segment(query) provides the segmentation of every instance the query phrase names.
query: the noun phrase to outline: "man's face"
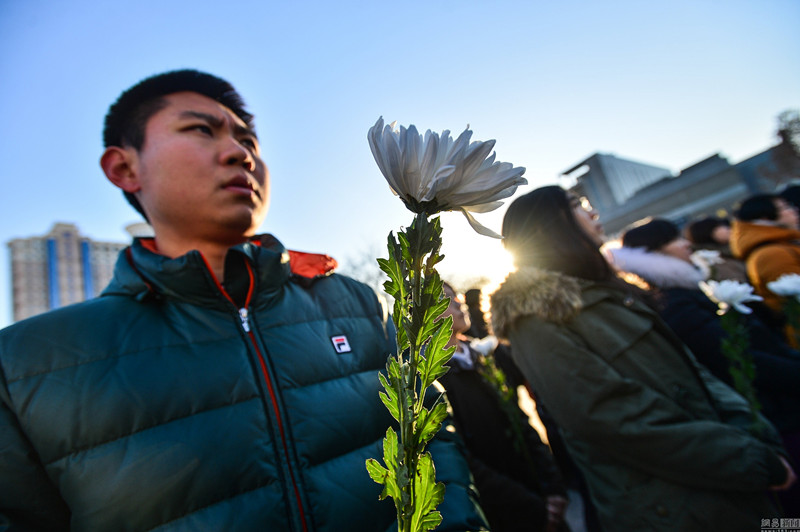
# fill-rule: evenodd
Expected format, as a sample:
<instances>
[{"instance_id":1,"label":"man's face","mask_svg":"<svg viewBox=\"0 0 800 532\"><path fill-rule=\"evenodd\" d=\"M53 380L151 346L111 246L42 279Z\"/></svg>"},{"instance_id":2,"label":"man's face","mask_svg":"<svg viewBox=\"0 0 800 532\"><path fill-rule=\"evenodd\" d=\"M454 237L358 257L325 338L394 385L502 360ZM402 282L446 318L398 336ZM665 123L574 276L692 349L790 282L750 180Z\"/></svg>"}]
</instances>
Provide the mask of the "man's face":
<instances>
[{"instance_id":1,"label":"man's face","mask_svg":"<svg viewBox=\"0 0 800 532\"><path fill-rule=\"evenodd\" d=\"M138 178L139 189L136 193L158 237L163 234L189 242L195 240L212 240L234 244L242 241L256 232L267 212L269 196L268 170L261 158L256 135L231 110L209 98L193 92L181 92L165 96L167 105L151 117L146 124L144 145L134 155L132 165Z\"/></svg>"},{"instance_id":2,"label":"man's face","mask_svg":"<svg viewBox=\"0 0 800 532\"><path fill-rule=\"evenodd\" d=\"M448 307L442 314L442 318L449 316L453 317L452 329L453 333L462 333L469 329L470 325L469 315L462 297L454 293L448 286L443 286L444 297L450 298L450 303Z\"/></svg>"},{"instance_id":3,"label":"man's face","mask_svg":"<svg viewBox=\"0 0 800 532\"><path fill-rule=\"evenodd\" d=\"M798 224L800 221L797 210L789 203L782 199L775 199L774 202L777 212L777 216L776 223L781 226L793 229L798 229Z\"/></svg>"}]
</instances>

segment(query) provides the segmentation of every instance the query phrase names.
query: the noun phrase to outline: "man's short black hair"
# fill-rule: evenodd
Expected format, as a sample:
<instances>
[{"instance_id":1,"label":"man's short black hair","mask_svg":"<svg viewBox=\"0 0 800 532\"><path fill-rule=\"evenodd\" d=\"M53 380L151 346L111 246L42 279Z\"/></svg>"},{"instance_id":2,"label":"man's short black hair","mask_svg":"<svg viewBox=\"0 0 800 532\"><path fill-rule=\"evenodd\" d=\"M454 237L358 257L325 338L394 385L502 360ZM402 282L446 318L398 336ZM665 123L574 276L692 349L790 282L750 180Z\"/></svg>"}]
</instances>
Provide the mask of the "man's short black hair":
<instances>
[{"instance_id":1,"label":"man's short black hair","mask_svg":"<svg viewBox=\"0 0 800 532\"><path fill-rule=\"evenodd\" d=\"M710 216L695 221L689 224L685 229L685 233L688 238L693 244L697 245L720 244L714 238L714 231L721 226L730 226L730 222L726 219L714 216Z\"/></svg>"},{"instance_id":2,"label":"man's short black hair","mask_svg":"<svg viewBox=\"0 0 800 532\"><path fill-rule=\"evenodd\" d=\"M653 219L649 221L633 227L625 232L622 238L622 243L624 247L633 248L644 248L650 251L656 251L668 244L680 236L680 229L673 223L664 219Z\"/></svg>"},{"instance_id":3,"label":"man's short black hair","mask_svg":"<svg viewBox=\"0 0 800 532\"><path fill-rule=\"evenodd\" d=\"M146 124L151 117L166 105L164 97L179 92L195 92L218 102L228 108L254 131L253 115L246 111L244 101L232 85L226 81L210 74L191 69L171 71L146 78L122 93L110 107L105 117L103 135L104 147L116 146L123 147L131 147L139 151L144 145ZM134 194L124 192L125 197L134 208L147 219L146 214Z\"/></svg>"},{"instance_id":4,"label":"man's short black hair","mask_svg":"<svg viewBox=\"0 0 800 532\"><path fill-rule=\"evenodd\" d=\"M747 222L755 220L777 220L778 216L778 209L774 202L780 197L773 194L759 194L746 199L741 204L735 214L737 219Z\"/></svg>"}]
</instances>

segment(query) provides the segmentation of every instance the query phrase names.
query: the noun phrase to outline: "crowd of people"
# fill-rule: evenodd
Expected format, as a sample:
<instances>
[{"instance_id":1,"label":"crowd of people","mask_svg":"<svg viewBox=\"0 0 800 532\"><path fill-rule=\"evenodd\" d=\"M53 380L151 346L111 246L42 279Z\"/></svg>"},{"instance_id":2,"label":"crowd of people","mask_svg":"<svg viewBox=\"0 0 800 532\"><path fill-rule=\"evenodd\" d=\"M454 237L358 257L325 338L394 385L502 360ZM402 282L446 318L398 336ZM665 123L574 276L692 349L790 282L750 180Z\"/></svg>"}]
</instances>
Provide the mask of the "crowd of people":
<instances>
[{"instance_id":1,"label":"crowd of people","mask_svg":"<svg viewBox=\"0 0 800 532\"><path fill-rule=\"evenodd\" d=\"M85 531L168 530L395 531L395 508L366 473L365 460L383 455L382 441L393 418L379 399L379 373L395 350L393 325L377 295L364 284L336 273L332 257L288 250L275 236L256 234L269 204L269 174L261 155L253 118L237 91L224 79L190 69L150 76L122 93L106 114L100 164L107 178L153 227L155 238L138 238L120 255L112 282L99 298L24 320L0 332L0 530ZM501 231L516 268L488 298L490 314L485 316L478 288L461 295L445 282L454 354L441 381L451 413L428 447L445 490L440 531L470 530L568 532L569 493L577 493L583 504L582 528L592 531L757 530L765 519L800 516L794 467L800 457L800 359L792 317L784 313L785 298L769 291L770 283L787 273L800 273L800 233L794 190L747 199L731 221L709 217L683 227L657 218L625 230L618 248L609 248L596 212L561 187L549 186L529 192L510 203ZM761 411L756 431L753 406L735 391L724 352L728 333L698 283L710 279L749 282L765 302L753 305L746 324ZM547 437L534 430L518 402L522 389L533 397ZM692 260L697 250L717 252L710 267Z\"/></svg>"}]
</instances>

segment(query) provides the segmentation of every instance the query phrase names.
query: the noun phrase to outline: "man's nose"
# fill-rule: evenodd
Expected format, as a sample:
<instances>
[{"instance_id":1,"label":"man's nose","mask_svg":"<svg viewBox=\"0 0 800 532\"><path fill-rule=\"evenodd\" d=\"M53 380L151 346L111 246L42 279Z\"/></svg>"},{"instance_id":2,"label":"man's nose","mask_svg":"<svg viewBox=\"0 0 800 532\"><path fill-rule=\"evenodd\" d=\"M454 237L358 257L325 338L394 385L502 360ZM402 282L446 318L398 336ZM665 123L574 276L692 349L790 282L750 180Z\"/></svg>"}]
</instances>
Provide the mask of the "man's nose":
<instances>
[{"instance_id":1,"label":"man's nose","mask_svg":"<svg viewBox=\"0 0 800 532\"><path fill-rule=\"evenodd\" d=\"M255 158L251 151L241 144L238 140L231 138L223 155L225 164L230 165L242 165L247 171L254 171L256 167Z\"/></svg>"}]
</instances>

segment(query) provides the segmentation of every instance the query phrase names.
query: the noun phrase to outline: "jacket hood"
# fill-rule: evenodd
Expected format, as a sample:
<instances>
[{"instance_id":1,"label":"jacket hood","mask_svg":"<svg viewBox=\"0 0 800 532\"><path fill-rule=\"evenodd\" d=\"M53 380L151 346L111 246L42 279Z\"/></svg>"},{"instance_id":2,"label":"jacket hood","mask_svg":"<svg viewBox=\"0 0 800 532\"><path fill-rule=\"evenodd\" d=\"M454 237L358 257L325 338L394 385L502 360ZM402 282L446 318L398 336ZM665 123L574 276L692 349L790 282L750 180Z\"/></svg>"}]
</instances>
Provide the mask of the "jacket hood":
<instances>
[{"instance_id":1,"label":"jacket hood","mask_svg":"<svg viewBox=\"0 0 800 532\"><path fill-rule=\"evenodd\" d=\"M555 272L532 267L524 267L510 274L495 292L490 296L491 304L491 320L494 332L498 337L507 338L510 327L520 317L532 315L548 322L564 323L570 320L579 313L583 306L582 297L582 283L587 283L576 278Z\"/></svg>"},{"instance_id":2,"label":"jacket hood","mask_svg":"<svg viewBox=\"0 0 800 532\"><path fill-rule=\"evenodd\" d=\"M800 241L800 231L772 225L733 220L730 241L730 247L734 256L744 260L756 248L765 244L772 243L778 243L790 241Z\"/></svg>"},{"instance_id":3,"label":"jacket hood","mask_svg":"<svg viewBox=\"0 0 800 532\"><path fill-rule=\"evenodd\" d=\"M692 264L675 257L656 252L648 251L644 248L635 248L621 247L608 250L615 266L621 271L632 273L643 279L649 284L658 288L678 288L699 289L698 283L705 279L706 275Z\"/></svg>"}]
</instances>

